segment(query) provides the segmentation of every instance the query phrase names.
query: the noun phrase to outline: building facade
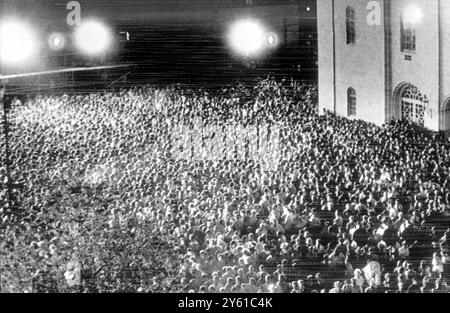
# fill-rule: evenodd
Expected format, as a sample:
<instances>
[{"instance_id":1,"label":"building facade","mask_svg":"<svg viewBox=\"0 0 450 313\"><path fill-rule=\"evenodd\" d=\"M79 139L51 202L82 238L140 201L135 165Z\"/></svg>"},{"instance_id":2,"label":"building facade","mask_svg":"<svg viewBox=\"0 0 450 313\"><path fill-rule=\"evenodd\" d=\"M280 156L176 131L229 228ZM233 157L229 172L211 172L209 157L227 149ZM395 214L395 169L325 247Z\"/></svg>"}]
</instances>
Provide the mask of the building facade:
<instances>
[{"instance_id":1,"label":"building facade","mask_svg":"<svg viewBox=\"0 0 450 313\"><path fill-rule=\"evenodd\" d=\"M450 20L445 18L450 16L450 1L446 0L318 0L317 14L318 19L319 81L319 107L342 116L368 121L379 125L392 120L407 120L434 131L441 131L450 136Z\"/></svg>"}]
</instances>

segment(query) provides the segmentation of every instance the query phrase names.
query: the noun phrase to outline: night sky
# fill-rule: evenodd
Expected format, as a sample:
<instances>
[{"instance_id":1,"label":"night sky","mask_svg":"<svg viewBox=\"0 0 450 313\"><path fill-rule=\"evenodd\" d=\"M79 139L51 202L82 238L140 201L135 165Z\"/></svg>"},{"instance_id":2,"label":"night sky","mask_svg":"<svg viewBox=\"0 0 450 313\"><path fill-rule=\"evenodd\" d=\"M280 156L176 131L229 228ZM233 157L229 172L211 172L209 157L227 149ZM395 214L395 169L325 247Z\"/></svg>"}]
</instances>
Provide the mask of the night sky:
<instances>
[{"instance_id":1,"label":"night sky","mask_svg":"<svg viewBox=\"0 0 450 313\"><path fill-rule=\"evenodd\" d=\"M317 74L315 59L316 42L309 37L316 35L314 16L300 21L306 33L299 37L298 42L290 46L282 46L272 57L259 61L255 67L235 58L229 50L224 39L227 21L220 20L220 9L248 7L245 0L80 0L82 18L96 17L104 21L113 27L116 33L127 31L130 35L130 41L120 43L105 62L110 63L130 63L137 64L128 76L129 84L143 83L162 84L180 83L189 85L196 84L204 86L208 84L216 85L226 82L270 74L283 76L296 75L301 79L315 79ZM66 8L67 0L0 0L3 5L2 15L15 15L39 22L43 33L60 28L69 33L65 20L68 12ZM315 1L307 0L253 0L253 6L292 4L299 3L303 6L311 6L315 13ZM69 48L63 52L79 62L87 62ZM64 64L46 63L46 67L63 67L68 65L66 57ZM92 85L93 77L78 77L87 85ZM53 56L44 51L46 60L62 59ZM303 46L306 41L312 42L312 47L304 50ZM294 71L300 64L303 70L300 74ZM115 79L119 74L109 73L110 78Z\"/></svg>"}]
</instances>

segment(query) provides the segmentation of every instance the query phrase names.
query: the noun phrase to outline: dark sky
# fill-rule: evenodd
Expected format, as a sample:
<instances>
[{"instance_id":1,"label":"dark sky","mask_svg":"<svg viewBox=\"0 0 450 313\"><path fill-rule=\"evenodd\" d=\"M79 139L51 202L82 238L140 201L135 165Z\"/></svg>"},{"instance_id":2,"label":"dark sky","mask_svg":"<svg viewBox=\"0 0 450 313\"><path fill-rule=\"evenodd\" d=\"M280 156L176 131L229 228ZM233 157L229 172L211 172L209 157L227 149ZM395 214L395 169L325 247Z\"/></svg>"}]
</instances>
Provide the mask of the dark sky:
<instances>
[{"instance_id":1,"label":"dark sky","mask_svg":"<svg viewBox=\"0 0 450 313\"><path fill-rule=\"evenodd\" d=\"M126 19L145 16L151 17L163 13L167 14L173 12L194 11L198 14L204 14L206 19L210 13L221 8L246 6L248 0L77 0L81 4L82 14L85 16L93 15L100 16L107 19ZM20 14L25 14L29 17L35 15L44 18L62 18L67 11L65 7L70 0L0 0L0 3L5 3L9 6L16 7ZM252 0L254 5L279 5L289 3L307 3L311 5L315 5L315 0ZM7 14L7 9L2 11Z\"/></svg>"},{"instance_id":2,"label":"dark sky","mask_svg":"<svg viewBox=\"0 0 450 313\"><path fill-rule=\"evenodd\" d=\"M290 74L301 63L306 78L315 77L316 73L314 50L315 44L313 39L307 37L316 31L310 29L292 46L280 46L274 54L257 65L256 69L250 68L232 54L224 39L225 35L224 25L227 21L221 21L216 11L225 8L247 6L247 0L78 0L81 5L81 18L94 17L105 20L119 32L129 31L131 40L116 47L107 63L130 63L137 64L129 78L130 82L165 83L181 82L187 84L194 84L198 83L202 85L219 83L244 77L271 73ZM44 32L51 32L52 28L70 33L72 29L68 28L65 22L68 11L65 6L71 0L0 0L0 16L14 14L27 19L39 19L39 25L36 20L30 23L38 26ZM253 5L279 5L291 3L299 3L313 7L314 12L316 0L253 0ZM45 68L66 67L67 60L60 64L54 61L53 54L43 48L42 53L49 61L41 62ZM84 58L69 43L67 49L62 51L62 55L69 54L69 64L73 58L85 62ZM84 77L80 79L91 85L94 79ZM312 46L306 49L304 44L311 40ZM4 8L12 8L13 12ZM303 19L303 23L309 22Z\"/></svg>"}]
</instances>

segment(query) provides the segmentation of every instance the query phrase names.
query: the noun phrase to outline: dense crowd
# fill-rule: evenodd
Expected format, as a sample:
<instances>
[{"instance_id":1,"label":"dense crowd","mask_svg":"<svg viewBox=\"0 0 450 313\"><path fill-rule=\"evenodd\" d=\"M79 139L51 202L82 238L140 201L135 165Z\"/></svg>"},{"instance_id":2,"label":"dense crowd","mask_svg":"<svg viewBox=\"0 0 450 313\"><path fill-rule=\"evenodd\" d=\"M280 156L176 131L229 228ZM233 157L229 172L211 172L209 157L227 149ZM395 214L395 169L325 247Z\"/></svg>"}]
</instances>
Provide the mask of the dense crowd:
<instances>
[{"instance_id":1,"label":"dense crowd","mask_svg":"<svg viewBox=\"0 0 450 313\"><path fill-rule=\"evenodd\" d=\"M5 166L0 169L2 188L0 199L2 223L0 243L1 263L1 291L16 292L155 292L386 293L449 293L450 179L450 144L437 134L429 134L408 124L396 122L380 127L356 120L348 120L316 109L317 89L313 86L292 81L264 79L251 86L236 85L214 90L194 90L175 86L164 89L147 87L85 95L57 96L40 96L11 111L11 181L7 178ZM175 127L196 128L192 121L201 121L202 126L253 126L279 129L279 151L276 167L264 167L264 158L234 158L220 149L204 159L190 157L190 150L181 158L174 155L173 136ZM12 181L15 186L9 198L5 186ZM259 143L239 142L246 149ZM201 137L189 147L202 146ZM4 159L4 145L2 141L1 154Z\"/></svg>"}]
</instances>

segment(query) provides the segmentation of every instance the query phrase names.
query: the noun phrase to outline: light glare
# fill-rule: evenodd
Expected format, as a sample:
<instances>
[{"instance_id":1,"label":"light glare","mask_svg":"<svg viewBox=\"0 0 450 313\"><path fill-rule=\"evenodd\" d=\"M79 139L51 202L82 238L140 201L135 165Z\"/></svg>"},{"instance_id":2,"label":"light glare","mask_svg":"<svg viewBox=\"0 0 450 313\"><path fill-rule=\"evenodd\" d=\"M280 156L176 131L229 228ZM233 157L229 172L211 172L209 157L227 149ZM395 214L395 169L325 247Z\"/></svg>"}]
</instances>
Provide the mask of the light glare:
<instances>
[{"instance_id":1,"label":"light glare","mask_svg":"<svg viewBox=\"0 0 450 313\"><path fill-rule=\"evenodd\" d=\"M416 24L422 20L423 14L421 10L416 6L414 5L409 5L404 11L403 15L403 19L405 24L413 25Z\"/></svg>"},{"instance_id":2,"label":"light glare","mask_svg":"<svg viewBox=\"0 0 450 313\"><path fill-rule=\"evenodd\" d=\"M277 40L276 36L272 34L270 35L269 35L267 40L269 45L272 46L274 46L276 44Z\"/></svg>"},{"instance_id":3,"label":"light glare","mask_svg":"<svg viewBox=\"0 0 450 313\"><path fill-rule=\"evenodd\" d=\"M251 20L243 20L235 23L232 27L229 38L232 48L239 53L247 56L251 55L255 55L259 53L262 49L266 40L265 36L265 32L262 26L256 22Z\"/></svg>"},{"instance_id":4,"label":"light glare","mask_svg":"<svg viewBox=\"0 0 450 313\"><path fill-rule=\"evenodd\" d=\"M76 30L75 37L75 41L78 48L84 53L91 55L98 55L106 52L109 47L111 43L111 34L109 30L106 26L101 23L93 21L88 22L84 23Z\"/></svg>"},{"instance_id":5,"label":"light glare","mask_svg":"<svg viewBox=\"0 0 450 313\"><path fill-rule=\"evenodd\" d=\"M30 28L25 24L14 21L5 21L0 24L0 59L6 63L19 63L24 61L30 57L34 53L36 46L34 35Z\"/></svg>"}]
</instances>

